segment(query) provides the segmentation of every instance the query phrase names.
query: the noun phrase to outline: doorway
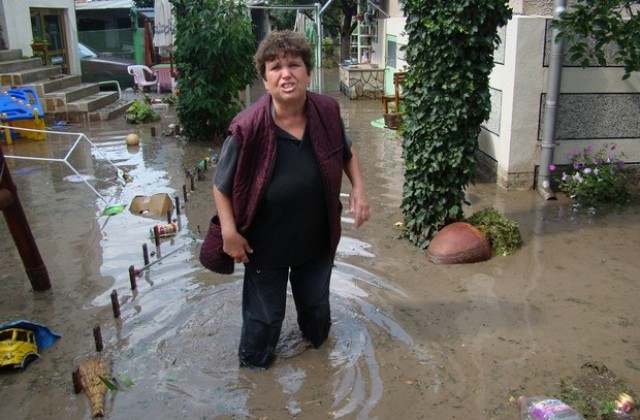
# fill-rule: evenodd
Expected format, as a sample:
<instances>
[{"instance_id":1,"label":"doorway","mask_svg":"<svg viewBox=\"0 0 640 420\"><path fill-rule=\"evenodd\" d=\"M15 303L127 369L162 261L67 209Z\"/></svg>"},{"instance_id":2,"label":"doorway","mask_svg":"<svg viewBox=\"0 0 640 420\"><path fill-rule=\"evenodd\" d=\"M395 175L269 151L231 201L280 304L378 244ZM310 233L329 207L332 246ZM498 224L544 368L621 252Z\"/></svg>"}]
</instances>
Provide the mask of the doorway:
<instances>
[{"instance_id":1,"label":"doorway","mask_svg":"<svg viewBox=\"0 0 640 420\"><path fill-rule=\"evenodd\" d=\"M31 8L30 11L33 40L44 40L44 47L42 51L34 51L34 56L37 55L41 57L44 65L60 65L63 73L68 74L69 69L68 46L65 35L64 16L62 9L37 8Z\"/></svg>"}]
</instances>

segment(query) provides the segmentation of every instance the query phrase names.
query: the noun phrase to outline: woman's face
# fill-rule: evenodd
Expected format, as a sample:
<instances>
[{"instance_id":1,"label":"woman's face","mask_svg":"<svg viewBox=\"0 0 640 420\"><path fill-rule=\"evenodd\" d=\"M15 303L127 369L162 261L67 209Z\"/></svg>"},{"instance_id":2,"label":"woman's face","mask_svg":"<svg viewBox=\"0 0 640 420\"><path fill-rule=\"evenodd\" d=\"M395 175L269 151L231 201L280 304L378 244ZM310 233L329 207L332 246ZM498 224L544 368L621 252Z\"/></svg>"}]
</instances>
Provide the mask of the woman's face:
<instances>
[{"instance_id":1,"label":"woman's face","mask_svg":"<svg viewBox=\"0 0 640 420\"><path fill-rule=\"evenodd\" d=\"M263 81L265 88L271 95L274 101L279 103L294 102L306 97L306 91L310 82L310 76L301 57L281 53L274 60L265 62L265 76Z\"/></svg>"}]
</instances>

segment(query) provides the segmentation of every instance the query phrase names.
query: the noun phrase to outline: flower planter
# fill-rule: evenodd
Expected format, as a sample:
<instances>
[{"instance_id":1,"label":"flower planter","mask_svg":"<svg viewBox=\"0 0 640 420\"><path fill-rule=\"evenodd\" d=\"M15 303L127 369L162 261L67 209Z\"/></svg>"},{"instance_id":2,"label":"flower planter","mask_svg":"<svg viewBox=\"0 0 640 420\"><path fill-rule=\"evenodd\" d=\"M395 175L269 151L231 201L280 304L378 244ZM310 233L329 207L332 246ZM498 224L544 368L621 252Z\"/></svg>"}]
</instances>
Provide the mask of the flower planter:
<instances>
[{"instance_id":1,"label":"flower planter","mask_svg":"<svg viewBox=\"0 0 640 420\"><path fill-rule=\"evenodd\" d=\"M35 44L31 44L32 51L37 52L35 51L42 52L46 50L46 48L47 44L43 43L33 43Z\"/></svg>"}]
</instances>

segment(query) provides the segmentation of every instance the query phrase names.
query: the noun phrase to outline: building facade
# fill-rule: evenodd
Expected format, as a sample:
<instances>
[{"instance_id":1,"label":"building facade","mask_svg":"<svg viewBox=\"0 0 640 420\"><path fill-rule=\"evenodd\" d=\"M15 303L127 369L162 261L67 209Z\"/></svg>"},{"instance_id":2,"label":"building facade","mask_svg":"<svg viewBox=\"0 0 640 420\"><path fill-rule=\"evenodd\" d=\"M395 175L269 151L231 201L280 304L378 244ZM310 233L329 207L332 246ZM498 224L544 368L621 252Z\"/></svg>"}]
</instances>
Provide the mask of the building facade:
<instances>
[{"instance_id":1,"label":"building facade","mask_svg":"<svg viewBox=\"0 0 640 420\"><path fill-rule=\"evenodd\" d=\"M544 126L545 101L549 83L552 40L550 24L553 14L553 0L512 0L513 18L499 32L502 41L494 53L495 66L490 79L492 107L490 118L483 124L479 140L482 167L491 172L500 186L519 189L534 188L541 159L541 149ZM621 65L613 63L603 67L594 62L586 69L572 62L565 56L562 68L553 159L554 164L568 164L570 152L590 145L596 150L606 144L616 143L618 151L624 153L628 163L640 163L640 74L634 72L628 80L621 80L625 70ZM408 41L403 31L405 19L397 0L389 0L387 5L388 17L383 18L380 37L385 42L376 46L382 53L380 61L391 72L406 65L399 47Z\"/></svg>"}]
</instances>

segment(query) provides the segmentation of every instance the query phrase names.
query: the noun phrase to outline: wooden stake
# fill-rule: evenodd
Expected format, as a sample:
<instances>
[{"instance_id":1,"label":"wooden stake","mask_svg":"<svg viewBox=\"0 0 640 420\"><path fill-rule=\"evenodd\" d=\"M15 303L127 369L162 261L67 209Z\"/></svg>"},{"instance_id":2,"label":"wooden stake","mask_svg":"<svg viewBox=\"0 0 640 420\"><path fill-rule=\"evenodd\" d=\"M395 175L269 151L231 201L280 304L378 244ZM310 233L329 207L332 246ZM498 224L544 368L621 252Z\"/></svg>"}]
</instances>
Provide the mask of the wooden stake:
<instances>
[{"instance_id":1,"label":"wooden stake","mask_svg":"<svg viewBox=\"0 0 640 420\"><path fill-rule=\"evenodd\" d=\"M145 242L142 246L143 252L143 256L144 264L145 266L149 264L149 256L148 247L146 243Z\"/></svg>"},{"instance_id":2,"label":"wooden stake","mask_svg":"<svg viewBox=\"0 0 640 420\"><path fill-rule=\"evenodd\" d=\"M101 333L101 329L99 324L97 324L93 329L94 340L96 349L97 352L101 352L103 349L103 343Z\"/></svg>"},{"instance_id":3,"label":"wooden stake","mask_svg":"<svg viewBox=\"0 0 640 420\"><path fill-rule=\"evenodd\" d=\"M129 270L129 275L131 288L132 290L136 290L137 289L136 276L136 271L134 265L130 265Z\"/></svg>"},{"instance_id":4,"label":"wooden stake","mask_svg":"<svg viewBox=\"0 0 640 420\"><path fill-rule=\"evenodd\" d=\"M117 290L114 289L111 294L111 298L113 313L115 318L119 318L121 313L120 312L120 303L119 305Z\"/></svg>"},{"instance_id":5,"label":"wooden stake","mask_svg":"<svg viewBox=\"0 0 640 420\"><path fill-rule=\"evenodd\" d=\"M81 393L83 389L81 375L80 370L77 366L73 371L72 373L72 377L74 389L75 394Z\"/></svg>"}]
</instances>

